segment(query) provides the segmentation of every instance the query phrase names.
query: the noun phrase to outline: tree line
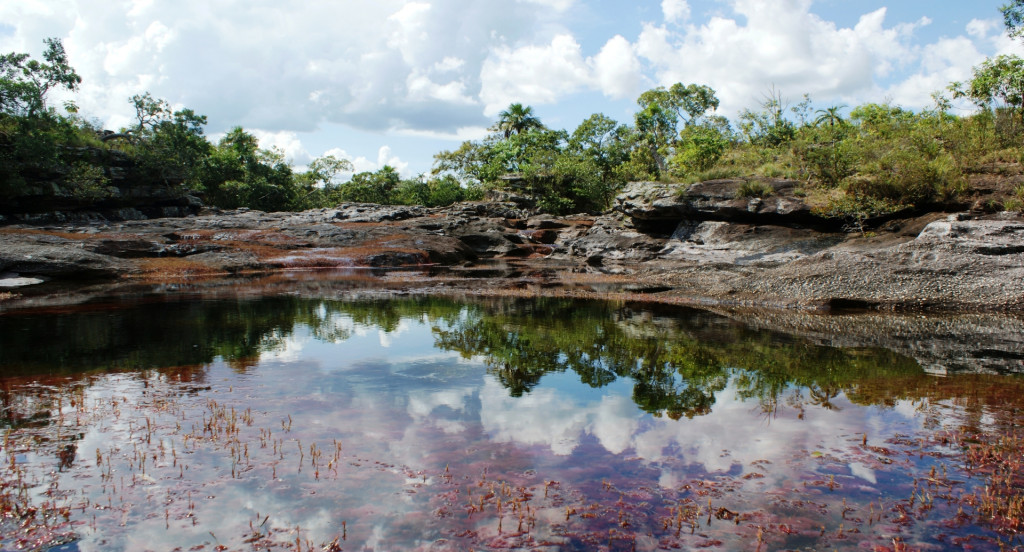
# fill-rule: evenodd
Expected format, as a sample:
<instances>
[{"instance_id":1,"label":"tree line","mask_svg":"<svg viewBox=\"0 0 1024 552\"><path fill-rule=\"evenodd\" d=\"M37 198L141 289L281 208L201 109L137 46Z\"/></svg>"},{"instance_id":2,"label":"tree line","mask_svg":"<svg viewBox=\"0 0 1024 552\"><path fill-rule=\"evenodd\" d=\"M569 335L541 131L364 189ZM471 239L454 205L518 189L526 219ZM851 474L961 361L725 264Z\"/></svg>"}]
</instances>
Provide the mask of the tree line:
<instances>
[{"instance_id":1,"label":"tree line","mask_svg":"<svg viewBox=\"0 0 1024 552\"><path fill-rule=\"evenodd\" d=\"M705 85L677 83L640 94L632 121L623 124L601 113L592 114L571 131L547 128L530 107L515 102L501 112L486 137L437 154L430 174L405 179L391 166L356 174L342 183L340 176L354 171L350 161L328 155L313 160L305 171L296 171L279 149L262 149L254 135L237 126L213 144L204 134L207 118L187 108L173 110L167 102L144 93L129 99L137 115L133 124L112 134L80 116L73 101L58 109L46 102L48 93L57 89L76 91L82 80L71 66L60 40L47 39L42 61L15 52L0 57L0 201L40 193L39 181L48 182L51 193L100 203L119 194L111 184L110 156L127 159L144 180L180 194L198 194L206 204L226 208L247 207L263 210L299 210L353 202L439 206L483 197L488 190L506 192L550 213L603 212L626 182L640 180L687 183L718 178L746 178L739 195L762 196L772 193L764 178L789 178L804 183L798 191L824 216L864 217L955 201L971 191L968 176L987 164L1024 162L1021 149L1024 108L1024 59L1001 54L975 67L971 78L934 94L935 107L917 112L886 103L816 108L809 95L791 106L774 87L766 92L758 109L742 111L734 122L716 113L720 103L715 90ZM1024 37L1024 0L1015 0L1001 9L1011 37ZM993 208L1020 210L1024 205L1024 186ZM953 100L967 99L979 109L966 116L952 115Z\"/></svg>"}]
</instances>

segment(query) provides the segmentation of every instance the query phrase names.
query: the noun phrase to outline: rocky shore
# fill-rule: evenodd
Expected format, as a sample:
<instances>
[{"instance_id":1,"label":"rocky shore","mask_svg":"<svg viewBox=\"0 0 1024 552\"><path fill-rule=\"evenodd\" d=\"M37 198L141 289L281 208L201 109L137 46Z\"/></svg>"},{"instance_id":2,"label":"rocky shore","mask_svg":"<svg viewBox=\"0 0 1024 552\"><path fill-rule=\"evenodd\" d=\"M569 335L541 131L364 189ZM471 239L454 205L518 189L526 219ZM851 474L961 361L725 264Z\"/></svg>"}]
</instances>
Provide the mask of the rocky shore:
<instances>
[{"instance_id":1,"label":"rocky shore","mask_svg":"<svg viewBox=\"0 0 1024 552\"><path fill-rule=\"evenodd\" d=\"M266 213L255 211L205 211L186 217L1 226L0 237L0 308L9 308L80 286L193 285L255 275L310 273L402 269L405 277L381 277L381 285L401 291L432 290L496 292L529 289L586 294L642 294L646 300L760 308L979 311L1020 311L1024 306L1024 220L1018 214L928 213L889 220L852 232L838 221L821 217L808 207L791 180L766 181L773 191L768 197L738 198L740 179L696 183L681 195L675 187L654 183L632 183L617 197L614 209L605 215L557 217L533 214L510 202L464 203L441 209L353 204L298 213Z\"/></svg>"}]
</instances>

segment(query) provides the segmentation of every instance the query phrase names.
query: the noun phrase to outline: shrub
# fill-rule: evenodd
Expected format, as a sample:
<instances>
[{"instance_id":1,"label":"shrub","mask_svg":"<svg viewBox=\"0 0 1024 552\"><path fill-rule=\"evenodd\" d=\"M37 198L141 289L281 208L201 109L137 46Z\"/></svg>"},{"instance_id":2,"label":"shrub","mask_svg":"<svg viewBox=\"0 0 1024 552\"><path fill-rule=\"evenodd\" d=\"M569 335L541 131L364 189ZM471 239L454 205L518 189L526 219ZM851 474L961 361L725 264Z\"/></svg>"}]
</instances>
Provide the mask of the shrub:
<instances>
[{"instance_id":1,"label":"shrub","mask_svg":"<svg viewBox=\"0 0 1024 552\"><path fill-rule=\"evenodd\" d=\"M742 183L736 193L736 198L763 198L768 197L774 194L774 189L767 183L760 181L751 181L749 180Z\"/></svg>"}]
</instances>

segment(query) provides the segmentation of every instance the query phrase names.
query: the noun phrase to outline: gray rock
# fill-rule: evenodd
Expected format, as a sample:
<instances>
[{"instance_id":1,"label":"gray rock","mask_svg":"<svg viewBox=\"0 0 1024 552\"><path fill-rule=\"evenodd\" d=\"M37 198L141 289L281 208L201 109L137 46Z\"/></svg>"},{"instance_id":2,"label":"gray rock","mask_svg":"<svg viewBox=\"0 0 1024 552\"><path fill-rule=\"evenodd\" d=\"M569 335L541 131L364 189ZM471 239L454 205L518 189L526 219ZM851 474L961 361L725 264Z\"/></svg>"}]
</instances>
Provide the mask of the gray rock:
<instances>
[{"instance_id":1,"label":"gray rock","mask_svg":"<svg viewBox=\"0 0 1024 552\"><path fill-rule=\"evenodd\" d=\"M760 182L773 190L772 196L764 197L738 197L738 193L745 180L737 179L724 179L696 183L689 186L651 182L630 182L616 198L614 209L639 221L690 220L696 219L756 223L787 224L827 224L825 220L813 215L809 206L800 198L794 195L799 186L795 181L776 179L764 179Z\"/></svg>"},{"instance_id":2,"label":"gray rock","mask_svg":"<svg viewBox=\"0 0 1024 552\"><path fill-rule=\"evenodd\" d=\"M114 278L134 271L133 265L116 258L88 251L71 244L18 243L0 237L0 271L9 271L23 274L38 275L61 278Z\"/></svg>"}]
</instances>

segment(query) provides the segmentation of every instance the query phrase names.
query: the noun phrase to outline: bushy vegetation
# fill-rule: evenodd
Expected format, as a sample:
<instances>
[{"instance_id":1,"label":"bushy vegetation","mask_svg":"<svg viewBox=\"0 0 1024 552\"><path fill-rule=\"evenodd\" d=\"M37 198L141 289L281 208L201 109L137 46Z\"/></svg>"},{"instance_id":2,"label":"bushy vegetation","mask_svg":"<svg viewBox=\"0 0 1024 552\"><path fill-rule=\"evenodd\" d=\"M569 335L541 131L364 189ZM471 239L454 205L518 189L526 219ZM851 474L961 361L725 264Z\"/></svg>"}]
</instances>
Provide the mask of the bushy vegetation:
<instances>
[{"instance_id":1,"label":"bushy vegetation","mask_svg":"<svg viewBox=\"0 0 1024 552\"><path fill-rule=\"evenodd\" d=\"M968 178L988 164L1021 164L1024 123L1024 59L1001 55L976 66L972 79L935 94L935 108L916 112L886 103L816 108L808 96L794 106L788 106L779 91L769 90L759 109L743 111L734 123L714 113L720 104L714 90L704 85L678 83L641 93L632 122L623 124L597 112L571 131L548 129L529 106L516 103L500 114L487 137L436 154L432 174L404 180L392 166L356 174L344 182L339 177L354 170L349 161L328 156L315 159L305 172L296 172L279 150L260 148L256 137L238 126L213 145L204 135L206 118L189 109L172 110L168 103L144 93L130 99L138 117L135 124L111 136L77 115L74 103L65 104L62 112L46 104L47 91L62 88L74 91L82 80L70 66L60 41L48 38L42 63L14 53L0 57L0 199L8 203L21 197L43 194L101 203L122 193L112 185L111 159L126 158L140 180L178 194L197 194L208 204L226 208L247 207L265 210L298 210L354 202L438 206L481 198L488 189L510 193L549 213L600 212L609 208L616 194L628 180L656 180L679 183L681 191L688 183L719 178L745 178L737 197L766 197L773 189L758 178L785 178L801 181L800 191L821 215L861 222L877 215L960 202L971 192ZM1019 37L1022 4L1015 2L1003 8L1010 34ZM953 99L973 102L979 110L963 118L950 114ZM1002 200L1002 208L1019 209L1024 197L1015 192Z\"/></svg>"},{"instance_id":2,"label":"bushy vegetation","mask_svg":"<svg viewBox=\"0 0 1024 552\"><path fill-rule=\"evenodd\" d=\"M67 102L61 110L47 104L47 92L60 88L76 91L82 80L70 65L60 40L47 39L43 62L32 60L28 54L11 53L0 57L0 204L7 209L66 205L117 205L117 198L127 192L113 185L116 168L129 168L132 175L118 175L129 188L138 183L163 189L171 196L198 195L206 204L226 208L246 207L270 211L306 209L359 201L439 206L482 197L482 191L448 176L403 179L392 167L356 174L347 182L339 182L339 176L354 169L349 161L326 156L312 160L306 172L296 172L280 150L260 148L256 136L236 126L214 145L204 134L207 118L187 108L175 110L165 101L144 93L129 99L137 114L135 123L112 134L77 115L77 106Z\"/></svg>"}]
</instances>

